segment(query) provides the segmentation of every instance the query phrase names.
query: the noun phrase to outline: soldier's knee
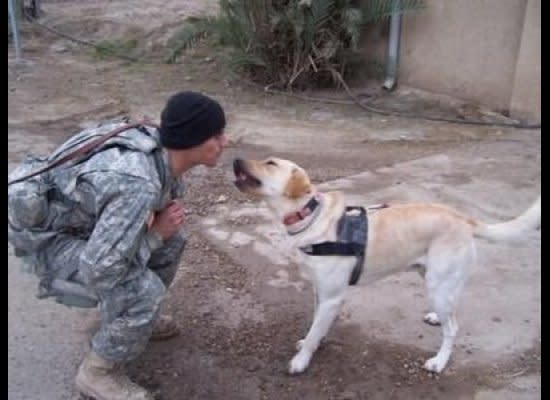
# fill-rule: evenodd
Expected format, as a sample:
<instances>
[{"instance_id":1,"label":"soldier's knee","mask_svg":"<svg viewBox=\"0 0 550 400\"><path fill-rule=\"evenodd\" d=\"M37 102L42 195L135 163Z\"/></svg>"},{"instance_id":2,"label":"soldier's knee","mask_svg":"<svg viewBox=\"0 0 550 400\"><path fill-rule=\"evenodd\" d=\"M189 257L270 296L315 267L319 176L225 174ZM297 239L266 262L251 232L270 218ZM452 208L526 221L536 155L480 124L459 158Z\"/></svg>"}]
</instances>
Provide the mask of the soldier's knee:
<instances>
[{"instance_id":1,"label":"soldier's knee","mask_svg":"<svg viewBox=\"0 0 550 400\"><path fill-rule=\"evenodd\" d=\"M143 275L129 286L125 288L124 296L126 305L120 304L121 308L125 308L124 313L131 316L138 322L134 326L146 325L150 323L154 318L166 293L166 287L160 278L150 270L146 270ZM112 304L117 301L111 301Z\"/></svg>"},{"instance_id":2,"label":"soldier's knee","mask_svg":"<svg viewBox=\"0 0 550 400\"><path fill-rule=\"evenodd\" d=\"M159 276L150 270L146 270L143 277L142 282L142 290L140 293L140 297L150 301L151 303L155 304L159 303L166 294L167 288L163 281L159 277Z\"/></svg>"},{"instance_id":3,"label":"soldier's knee","mask_svg":"<svg viewBox=\"0 0 550 400\"><path fill-rule=\"evenodd\" d=\"M174 237L169 240L166 244L165 249L165 253L172 263L178 262L182 255L186 245L187 240L179 235L175 235Z\"/></svg>"},{"instance_id":4,"label":"soldier's knee","mask_svg":"<svg viewBox=\"0 0 550 400\"><path fill-rule=\"evenodd\" d=\"M164 245L153 253L149 261L149 267L155 270L169 267L175 264L178 264L181 258L186 245L186 240L178 235L176 235L167 241L166 241Z\"/></svg>"}]
</instances>

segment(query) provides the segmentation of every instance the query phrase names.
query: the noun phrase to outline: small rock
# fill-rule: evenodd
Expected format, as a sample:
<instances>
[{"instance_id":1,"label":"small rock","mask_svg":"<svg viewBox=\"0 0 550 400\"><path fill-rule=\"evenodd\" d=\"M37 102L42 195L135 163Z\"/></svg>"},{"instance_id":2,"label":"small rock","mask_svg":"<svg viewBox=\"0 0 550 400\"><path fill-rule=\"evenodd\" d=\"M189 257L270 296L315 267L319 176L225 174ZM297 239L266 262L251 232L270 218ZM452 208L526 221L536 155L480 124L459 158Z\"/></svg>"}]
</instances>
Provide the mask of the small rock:
<instances>
[{"instance_id":1,"label":"small rock","mask_svg":"<svg viewBox=\"0 0 550 400\"><path fill-rule=\"evenodd\" d=\"M67 46L65 44L61 43L55 43L55 44L51 46L51 48L54 52L61 53L67 52L69 50Z\"/></svg>"},{"instance_id":2,"label":"small rock","mask_svg":"<svg viewBox=\"0 0 550 400\"><path fill-rule=\"evenodd\" d=\"M345 391L338 396L338 400L356 400L358 397L356 393L349 391Z\"/></svg>"},{"instance_id":3,"label":"small rock","mask_svg":"<svg viewBox=\"0 0 550 400\"><path fill-rule=\"evenodd\" d=\"M254 361L249 362L246 368L247 371L251 373L258 371L262 367L262 363L258 360L254 360Z\"/></svg>"}]
</instances>

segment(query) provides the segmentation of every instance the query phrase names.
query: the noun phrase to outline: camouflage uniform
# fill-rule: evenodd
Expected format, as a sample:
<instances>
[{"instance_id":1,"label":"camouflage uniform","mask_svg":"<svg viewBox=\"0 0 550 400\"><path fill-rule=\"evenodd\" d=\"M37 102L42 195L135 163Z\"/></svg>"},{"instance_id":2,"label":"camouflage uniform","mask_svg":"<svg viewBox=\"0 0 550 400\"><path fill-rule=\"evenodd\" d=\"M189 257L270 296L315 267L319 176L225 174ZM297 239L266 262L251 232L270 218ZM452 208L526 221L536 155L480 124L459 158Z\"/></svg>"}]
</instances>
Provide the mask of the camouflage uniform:
<instances>
[{"instance_id":1,"label":"camouflage uniform","mask_svg":"<svg viewBox=\"0 0 550 400\"><path fill-rule=\"evenodd\" d=\"M151 214L164 208L171 200L183 196L183 186L180 180L171 176L165 152L160 147L156 129L148 127L128 130L109 140L101 148L81 161L67 165L46 173L40 178L48 199L48 213L39 226L32 229L18 229L8 223L8 237L20 255L24 253L24 261L41 280L41 296L64 296L52 289L50 283L57 278L66 281L81 284L97 298L102 318L102 326L92 339L92 349L104 359L117 362L131 360L142 352L150 337L154 321L167 288L173 279L185 244L185 238L181 232L163 243L157 235L147 231L147 221ZM120 124L115 122L85 130L67 141L49 157L48 162L58 158L96 136L107 133Z\"/></svg>"}]
</instances>

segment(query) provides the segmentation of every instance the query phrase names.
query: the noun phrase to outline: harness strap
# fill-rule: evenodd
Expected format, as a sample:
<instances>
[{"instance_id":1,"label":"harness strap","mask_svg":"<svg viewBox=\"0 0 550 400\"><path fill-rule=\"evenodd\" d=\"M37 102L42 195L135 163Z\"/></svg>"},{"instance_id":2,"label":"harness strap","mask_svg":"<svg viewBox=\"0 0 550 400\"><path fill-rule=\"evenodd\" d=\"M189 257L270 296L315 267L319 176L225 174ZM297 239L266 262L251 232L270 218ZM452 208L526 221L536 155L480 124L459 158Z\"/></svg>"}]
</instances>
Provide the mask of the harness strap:
<instances>
[{"instance_id":1,"label":"harness strap","mask_svg":"<svg viewBox=\"0 0 550 400\"><path fill-rule=\"evenodd\" d=\"M78 270L78 264L76 263L68 263L64 265L58 270L57 270L55 274L57 278L63 281L68 281L71 276Z\"/></svg>"},{"instance_id":2,"label":"harness strap","mask_svg":"<svg viewBox=\"0 0 550 400\"><path fill-rule=\"evenodd\" d=\"M362 256L359 256L356 264L353 269L349 280L348 283L350 286L354 286L358 281L363 271L364 265L364 255L360 255Z\"/></svg>"},{"instance_id":3,"label":"harness strap","mask_svg":"<svg viewBox=\"0 0 550 400\"><path fill-rule=\"evenodd\" d=\"M306 246L300 248L303 252L309 255L322 256L342 255L345 256L358 256L363 255L365 250L365 246L357 243L327 242L318 243Z\"/></svg>"},{"instance_id":4,"label":"harness strap","mask_svg":"<svg viewBox=\"0 0 550 400\"><path fill-rule=\"evenodd\" d=\"M94 292L82 285L75 283L58 279L45 279L40 282L37 297L41 299L53 296L55 297L57 302L71 307L88 308L96 308L99 301L98 297Z\"/></svg>"},{"instance_id":5,"label":"harness strap","mask_svg":"<svg viewBox=\"0 0 550 400\"><path fill-rule=\"evenodd\" d=\"M338 225L338 242L322 242L304 246L299 249L306 254L313 256L330 256L334 255L347 256L353 256L357 258L356 263L349 279L349 285L355 285L358 281L363 271L368 231L368 222L365 208L361 207L347 207L345 213L341 218ZM349 215L348 212L359 212L359 215Z\"/></svg>"}]
</instances>

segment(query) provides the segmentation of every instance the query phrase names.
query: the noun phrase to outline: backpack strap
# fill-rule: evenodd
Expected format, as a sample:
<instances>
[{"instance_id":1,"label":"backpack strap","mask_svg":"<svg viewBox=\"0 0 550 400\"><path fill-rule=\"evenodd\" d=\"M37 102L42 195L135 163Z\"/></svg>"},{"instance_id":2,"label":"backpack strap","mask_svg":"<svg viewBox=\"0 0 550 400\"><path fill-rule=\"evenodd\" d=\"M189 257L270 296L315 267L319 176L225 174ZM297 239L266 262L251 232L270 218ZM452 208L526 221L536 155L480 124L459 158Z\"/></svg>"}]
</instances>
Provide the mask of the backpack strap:
<instances>
[{"instance_id":1,"label":"backpack strap","mask_svg":"<svg viewBox=\"0 0 550 400\"><path fill-rule=\"evenodd\" d=\"M158 126L147 120L143 120L138 122L121 126L93 140L81 147L75 150L46 166L38 170L8 182L8 186L21 182L48 171L61 165L67 162L84 156L100 146L111 138L127 130L140 127L144 125L149 125L158 128Z\"/></svg>"}]
</instances>

